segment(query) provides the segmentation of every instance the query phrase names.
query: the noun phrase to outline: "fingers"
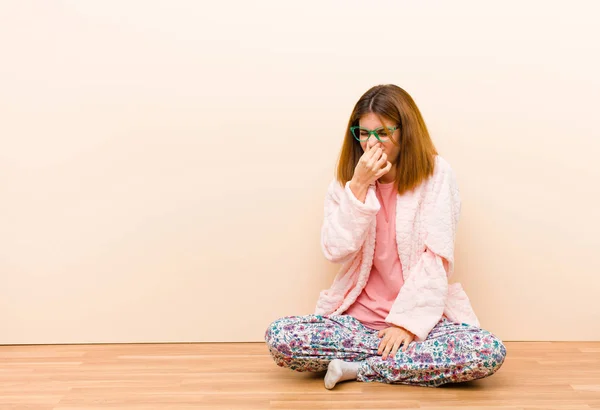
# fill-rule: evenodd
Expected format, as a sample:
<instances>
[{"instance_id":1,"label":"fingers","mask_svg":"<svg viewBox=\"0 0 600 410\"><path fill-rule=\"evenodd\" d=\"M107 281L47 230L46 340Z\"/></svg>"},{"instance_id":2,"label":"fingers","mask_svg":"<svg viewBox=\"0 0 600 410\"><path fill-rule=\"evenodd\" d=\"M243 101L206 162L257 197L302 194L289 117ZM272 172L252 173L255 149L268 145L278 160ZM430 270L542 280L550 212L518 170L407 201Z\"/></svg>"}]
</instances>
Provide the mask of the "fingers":
<instances>
[{"instance_id":1,"label":"fingers","mask_svg":"<svg viewBox=\"0 0 600 410\"><path fill-rule=\"evenodd\" d=\"M386 174L391 170L392 165L388 160L386 167L380 170L376 175L377 179Z\"/></svg>"},{"instance_id":2,"label":"fingers","mask_svg":"<svg viewBox=\"0 0 600 410\"><path fill-rule=\"evenodd\" d=\"M414 337L412 335L408 335L406 338L405 343L404 341L404 346L402 348L403 353L404 351L405 353L408 348L408 346L414 339Z\"/></svg>"},{"instance_id":3,"label":"fingers","mask_svg":"<svg viewBox=\"0 0 600 410\"><path fill-rule=\"evenodd\" d=\"M395 357L398 351L406 352L409 346L414 341L415 335L404 329L388 328L378 331L378 338L384 338L380 341L378 349L378 355L382 355L383 361L389 357Z\"/></svg>"},{"instance_id":4,"label":"fingers","mask_svg":"<svg viewBox=\"0 0 600 410\"><path fill-rule=\"evenodd\" d=\"M393 357L395 357L398 350L402 343L401 339L400 341L399 339L395 344L394 342L393 348L392 348L390 356Z\"/></svg>"},{"instance_id":5,"label":"fingers","mask_svg":"<svg viewBox=\"0 0 600 410\"><path fill-rule=\"evenodd\" d=\"M374 144L371 148L368 143L367 141L366 148L364 155L367 161L376 156L378 148L379 149L381 149L381 144L379 143Z\"/></svg>"},{"instance_id":6,"label":"fingers","mask_svg":"<svg viewBox=\"0 0 600 410\"><path fill-rule=\"evenodd\" d=\"M376 163L375 167L378 171L379 170L383 168L387 165L387 155L384 153L383 152L381 156L379 159Z\"/></svg>"},{"instance_id":7,"label":"fingers","mask_svg":"<svg viewBox=\"0 0 600 410\"><path fill-rule=\"evenodd\" d=\"M378 354L381 355L389 342L391 337L390 336L389 334L386 334L379 344L378 350Z\"/></svg>"},{"instance_id":8,"label":"fingers","mask_svg":"<svg viewBox=\"0 0 600 410\"><path fill-rule=\"evenodd\" d=\"M409 335L403 335L394 340L389 339L385 339L381 342L379 347L378 354L382 355L382 359L387 359L387 357L395 357L398 351L406 352L410 344L415 339Z\"/></svg>"},{"instance_id":9,"label":"fingers","mask_svg":"<svg viewBox=\"0 0 600 410\"><path fill-rule=\"evenodd\" d=\"M387 359L387 357L395 357L397 353L401 346L404 346L402 351L406 351L406 347L409 343L408 336L404 335L400 335L394 340L388 340L386 344L382 350L383 352L382 359Z\"/></svg>"},{"instance_id":10,"label":"fingers","mask_svg":"<svg viewBox=\"0 0 600 410\"><path fill-rule=\"evenodd\" d=\"M388 339L382 339L379 344L378 349L378 355L380 355L382 354L387 342L385 341Z\"/></svg>"},{"instance_id":11,"label":"fingers","mask_svg":"<svg viewBox=\"0 0 600 410\"><path fill-rule=\"evenodd\" d=\"M386 344L385 348L384 348L382 357L384 360L387 359L388 355L392 349L394 345L394 344L392 341L388 340L388 341Z\"/></svg>"},{"instance_id":12,"label":"fingers","mask_svg":"<svg viewBox=\"0 0 600 410\"><path fill-rule=\"evenodd\" d=\"M382 148L378 146L377 148L373 148L369 151L367 159L367 164L368 168L373 170L377 170L381 167L377 168L376 169L376 164L380 159L383 153L383 152Z\"/></svg>"},{"instance_id":13,"label":"fingers","mask_svg":"<svg viewBox=\"0 0 600 410\"><path fill-rule=\"evenodd\" d=\"M379 345L378 352L379 355L382 355L382 358L385 360L390 352L394 347L397 341L399 348L401 337L392 337L393 333L385 332L384 330L385 336L381 341Z\"/></svg>"}]
</instances>

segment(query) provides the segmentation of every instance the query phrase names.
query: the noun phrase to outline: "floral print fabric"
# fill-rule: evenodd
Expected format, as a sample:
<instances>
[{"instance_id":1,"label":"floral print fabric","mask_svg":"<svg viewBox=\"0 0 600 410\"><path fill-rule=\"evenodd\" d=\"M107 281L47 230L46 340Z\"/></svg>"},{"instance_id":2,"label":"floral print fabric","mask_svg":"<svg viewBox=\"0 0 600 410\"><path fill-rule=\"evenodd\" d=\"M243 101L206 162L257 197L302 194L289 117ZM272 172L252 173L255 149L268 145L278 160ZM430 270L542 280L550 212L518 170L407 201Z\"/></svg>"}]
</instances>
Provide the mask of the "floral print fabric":
<instances>
[{"instance_id":1,"label":"floral print fabric","mask_svg":"<svg viewBox=\"0 0 600 410\"><path fill-rule=\"evenodd\" d=\"M480 379L491 375L499 369L503 363L506 355L506 348L499 339L488 331L466 324L454 323L443 317L424 341L411 343L405 353L399 350L395 356L384 360L377 353L380 340L377 330L370 329L350 315L323 316L318 314L304 316L288 316L275 321L270 325L265 334L265 340L271 354L277 365L298 371L306 371L317 372L326 370L330 361L337 358L346 361L361 361L357 379L364 382L398 383L425 386L437 386L447 383L454 383Z\"/></svg>"}]
</instances>

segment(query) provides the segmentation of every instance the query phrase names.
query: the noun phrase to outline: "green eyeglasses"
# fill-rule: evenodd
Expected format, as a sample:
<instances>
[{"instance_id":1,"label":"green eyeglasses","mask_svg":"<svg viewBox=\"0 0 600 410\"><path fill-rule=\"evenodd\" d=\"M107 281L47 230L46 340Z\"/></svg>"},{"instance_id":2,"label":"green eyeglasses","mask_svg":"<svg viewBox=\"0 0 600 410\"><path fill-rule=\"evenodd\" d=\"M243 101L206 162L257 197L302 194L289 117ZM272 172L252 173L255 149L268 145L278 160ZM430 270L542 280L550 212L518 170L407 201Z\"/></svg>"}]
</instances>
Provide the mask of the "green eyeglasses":
<instances>
[{"instance_id":1,"label":"green eyeglasses","mask_svg":"<svg viewBox=\"0 0 600 410\"><path fill-rule=\"evenodd\" d=\"M385 142L389 140L394 132L399 128L399 126L391 127L380 127L374 130L370 130L359 126L351 126L350 129L355 139L361 142L365 142L369 139L372 134L376 139L381 142Z\"/></svg>"}]
</instances>

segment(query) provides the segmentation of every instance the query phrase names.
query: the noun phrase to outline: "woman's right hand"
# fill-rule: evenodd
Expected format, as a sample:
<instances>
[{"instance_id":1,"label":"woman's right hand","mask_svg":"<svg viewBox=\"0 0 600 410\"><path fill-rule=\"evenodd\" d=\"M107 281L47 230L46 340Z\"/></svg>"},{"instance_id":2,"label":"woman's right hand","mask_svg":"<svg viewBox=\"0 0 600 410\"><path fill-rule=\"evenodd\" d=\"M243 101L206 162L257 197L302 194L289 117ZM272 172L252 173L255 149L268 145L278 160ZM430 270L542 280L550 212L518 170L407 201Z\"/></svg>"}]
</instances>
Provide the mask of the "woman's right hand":
<instances>
[{"instance_id":1,"label":"woman's right hand","mask_svg":"<svg viewBox=\"0 0 600 410\"><path fill-rule=\"evenodd\" d=\"M357 199L364 203L366 198L366 194L370 185L389 172L392 165L387 159L387 155L383 151L379 142L372 147L367 146L365 151L357 163L352 180L350 182L350 187Z\"/></svg>"}]
</instances>

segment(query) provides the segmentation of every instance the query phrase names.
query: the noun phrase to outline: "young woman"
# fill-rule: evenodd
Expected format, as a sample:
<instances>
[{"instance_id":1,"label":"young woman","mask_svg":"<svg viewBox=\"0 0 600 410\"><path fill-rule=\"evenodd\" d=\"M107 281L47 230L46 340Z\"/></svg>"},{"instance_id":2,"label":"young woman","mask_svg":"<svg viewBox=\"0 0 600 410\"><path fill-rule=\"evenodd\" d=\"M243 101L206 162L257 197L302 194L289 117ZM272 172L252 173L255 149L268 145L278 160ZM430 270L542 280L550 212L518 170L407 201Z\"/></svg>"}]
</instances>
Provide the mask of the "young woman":
<instances>
[{"instance_id":1,"label":"young woman","mask_svg":"<svg viewBox=\"0 0 600 410\"><path fill-rule=\"evenodd\" d=\"M502 342L488 331L481 329L466 294L458 283L449 285L448 280L454 269L454 241L460 210L459 192L452 168L437 152L418 108L408 93L396 85L379 85L368 90L357 102L350 117L341 151L336 177L328 189L321 235L321 245L326 258L342 265L330 289L321 292L314 315L284 317L272 323L266 331L265 339L276 364L298 371L326 371L325 387L331 390L339 381L352 380L432 386L484 378L496 372L504 362L506 350Z\"/></svg>"}]
</instances>

